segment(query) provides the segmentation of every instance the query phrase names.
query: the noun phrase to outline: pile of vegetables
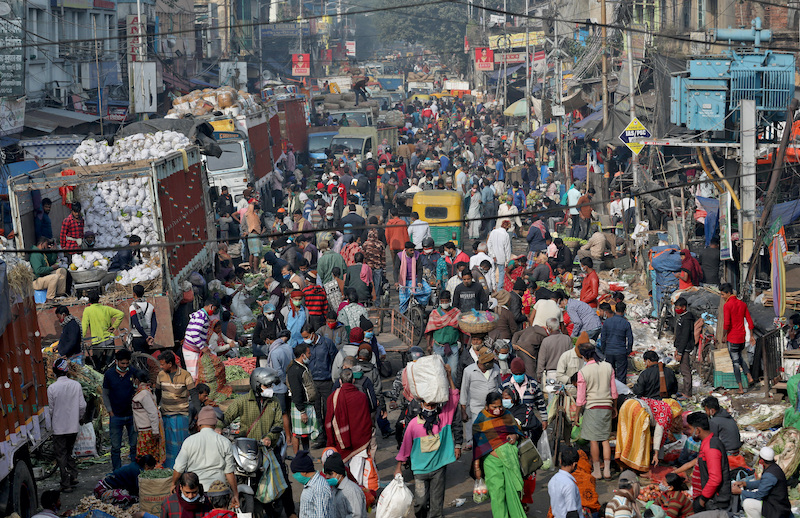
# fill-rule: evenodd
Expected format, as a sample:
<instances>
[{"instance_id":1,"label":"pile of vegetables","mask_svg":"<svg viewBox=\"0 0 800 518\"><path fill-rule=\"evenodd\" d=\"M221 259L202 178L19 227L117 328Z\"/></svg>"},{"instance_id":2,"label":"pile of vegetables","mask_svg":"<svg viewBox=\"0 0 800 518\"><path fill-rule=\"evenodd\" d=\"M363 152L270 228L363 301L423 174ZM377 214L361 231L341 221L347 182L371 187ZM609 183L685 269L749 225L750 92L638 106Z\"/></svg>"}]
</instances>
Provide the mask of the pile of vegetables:
<instances>
[{"instance_id":1,"label":"pile of vegetables","mask_svg":"<svg viewBox=\"0 0 800 518\"><path fill-rule=\"evenodd\" d=\"M646 502L655 501L661 496L661 492L657 484L650 484L640 489L640 492L638 497L640 501Z\"/></svg>"},{"instance_id":2,"label":"pile of vegetables","mask_svg":"<svg viewBox=\"0 0 800 518\"><path fill-rule=\"evenodd\" d=\"M239 358L234 358L226 360L224 363L226 367L226 370L233 367L239 367L249 376L257 366L256 357L241 357Z\"/></svg>"},{"instance_id":3,"label":"pile of vegetables","mask_svg":"<svg viewBox=\"0 0 800 518\"><path fill-rule=\"evenodd\" d=\"M103 512L116 518L132 518L135 514L140 512L139 504L134 504L130 507L125 509L103 502L93 496L87 496L82 499L72 514L74 516L79 514L86 513L96 510ZM172 470L168 470L171 477L172 475Z\"/></svg>"},{"instance_id":4,"label":"pile of vegetables","mask_svg":"<svg viewBox=\"0 0 800 518\"><path fill-rule=\"evenodd\" d=\"M109 164L143 160L151 160L161 158L171 152L189 147L192 143L187 136L181 133L167 130L148 134L135 134L115 141L113 145L109 145L107 141L103 140L98 141L91 138L83 141L77 148L73 158L79 165L85 166Z\"/></svg>"},{"instance_id":5,"label":"pile of vegetables","mask_svg":"<svg viewBox=\"0 0 800 518\"><path fill-rule=\"evenodd\" d=\"M249 379L249 373L240 366L236 365L227 365L226 361L226 378L229 383L239 380L245 379Z\"/></svg>"},{"instance_id":6,"label":"pile of vegetables","mask_svg":"<svg viewBox=\"0 0 800 518\"><path fill-rule=\"evenodd\" d=\"M169 478L173 476L173 469L164 468L160 469L145 470L140 472L139 477L143 479L160 479Z\"/></svg>"},{"instance_id":7,"label":"pile of vegetables","mask_svg":"<svg viewBox=\"0 0 800 518\"><path fill-rule=\"evenodd\" d=\"M84 252L86 253L72 255L69 267L70 271L84 271L96 269L104 270L108 270L109 263L109 259L105 257L99 252Z\"/></svg>"}]
</instances>

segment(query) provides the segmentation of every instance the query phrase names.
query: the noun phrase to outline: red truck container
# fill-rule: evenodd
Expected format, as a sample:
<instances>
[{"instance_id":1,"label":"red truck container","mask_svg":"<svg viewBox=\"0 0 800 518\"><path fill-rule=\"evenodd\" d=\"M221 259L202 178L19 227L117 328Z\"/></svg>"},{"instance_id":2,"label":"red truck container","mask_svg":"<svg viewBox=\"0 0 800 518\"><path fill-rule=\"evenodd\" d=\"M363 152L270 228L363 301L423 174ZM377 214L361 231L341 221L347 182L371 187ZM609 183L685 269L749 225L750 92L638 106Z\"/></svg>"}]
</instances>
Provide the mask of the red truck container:
<instances>
[{"instance_id":1,"label":"red truck container","mask_svg":"<svg viewBox=\"0 0 800 518\"><path fill-rule=\"evenodd\" d=\"M296 154L300 154L305 155L308 151L307 145L308 139L308 129L305 100L301 98L287 99L277 101L281 138L287 143L292 143Z\"/></svg>"},{"instance_id":2,"label":"red truck container","mask_svg":"<svg viewBox=\"0 0 800 518\"><path fill-rule=\"evenodd\" d=\"M16 244L19 249L31 249L34 245L34 234L32 193L55 200L50 215L53 225L54 235L58 235L62 220L68 215L68 208L57 201L61 199L58 188L137 178L148 178L147 187L152 194L155 228L159 243L184 243L157 249L161 267L161 281L156 295L148 296L148 301L154 305L159 323L155 344L160 347L173 347L174 340L171 323L173 311L182 297L181 283L194 271L204 271L214 267L216 243L207 241L215 236L213 212L209 197L209 182L197 146L190 146L184 153L177 151L157 160L82 167L71 160L41 168L12 178L9 182L9 198L14 228L22 230L17 233ZM54 314L54 307L38 310L40 328L46 338L57 339L60 334L60 327ZM128 315L132 294L121 294L112 305ZM81 318L85 304L70 305L70 313L77 318ZM61 170L72 169L77 174L69 176L61 176ZM131 328L127 315L121 326Z\"/></svg>"},{"instance_id":3,"label":"red truck container","mask_svg":"<svg viewBox=\"0 0 800 518\"><path fill-rule=\"evenodd\" d=\"M38 508L37 490L32 468L31 455L52 433L47 398L47 378L41 350L41 339L37 321L36 309L32 296L23 297L11 292L7 282L7 265L0 256L0 334L0 373L4 381L0 387L0 502L0 512L4 517L15 511L22 518L30 518Z\"/></svg>"}]
</instances>

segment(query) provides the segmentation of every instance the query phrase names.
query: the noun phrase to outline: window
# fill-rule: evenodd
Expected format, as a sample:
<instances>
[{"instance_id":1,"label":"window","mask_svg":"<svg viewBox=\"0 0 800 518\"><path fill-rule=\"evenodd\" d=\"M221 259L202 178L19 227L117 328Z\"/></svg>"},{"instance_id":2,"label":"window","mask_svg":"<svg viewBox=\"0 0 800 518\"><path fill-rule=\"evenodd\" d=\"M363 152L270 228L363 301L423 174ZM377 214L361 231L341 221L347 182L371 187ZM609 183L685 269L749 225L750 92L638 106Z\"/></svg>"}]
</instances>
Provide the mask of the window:
<instances>
[{"instance_id":1,"label":"window","mask_svg":"<svg viewBox=\"0 0 800 518\"><path fill-rule=\"evenodd\" d=\"M364 150L365 153L373 151L372 150L372 140L371 138L367 138Z\"/></svg>"},{"instance_id":2,"label":"window","mask_svg":"<svg viewBox=\"0 0 800 518\"><path fill-rule=\"evenodd\" d=\"M697 17L698 22L697 29L704 29L706 25L707 16L706 15L706 0L697 0L698 10L698 19Z\"/></svg>"},{"instance_id":3,"label":"window","mask_svg":"<svg viewBox=\"0 0 800 518\"><path fill-rule=\"evenodd\" d=\"M446 219L448 215L448 211L447 207L432 207L428 206L430 207L425 207L424 215L426 220L431 219Z\"/></svg>"},{"instance_id":4,"label":"window","mask_svg":"<svg viewBox=\"0 0 800 518\"><path fill-rule=\"evenodd\" d=\"M207 168L209 172L221 171L239 168L244 165L244 158L241 142L223 142L219 144L223 154L218 158L211 156L207 156Z\"/></svg>"}]
</instances>

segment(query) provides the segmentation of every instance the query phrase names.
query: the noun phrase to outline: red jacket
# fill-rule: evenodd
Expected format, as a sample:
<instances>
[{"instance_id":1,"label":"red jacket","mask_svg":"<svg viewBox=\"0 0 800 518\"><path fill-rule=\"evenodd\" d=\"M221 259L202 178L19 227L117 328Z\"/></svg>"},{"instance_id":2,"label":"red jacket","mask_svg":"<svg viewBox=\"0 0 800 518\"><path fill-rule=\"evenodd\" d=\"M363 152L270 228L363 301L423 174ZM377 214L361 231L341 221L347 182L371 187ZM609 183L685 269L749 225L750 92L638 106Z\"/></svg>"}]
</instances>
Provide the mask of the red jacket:
<instances>
[{"instance_id":1,"label":"red jacket","mask_svg":"<svg viewBox=\"0 0 800 518\"><path fill-rule=\"evenodd\" d=\"M597 299L599 291L599 278L595 270L591 269L584 279L581 288L580 300L588 304L593 308L597 308L598 304Z\"/></svg>"},{"instance_id":2,"label":"red jacket","mask_svg":"<svg viewBox=\"0 0 800 518\"><path fill-rule=\"evenodd\" d=\"M746 320L749 328L752 332L754 325L748 308L746 304L735 296L731 296L726 302L723 307L724 319L724 330L727 331L727 341L736 344L741 344L745 342L746 333L744 326L744 321Z\"/></svg>"},{"instance_id":3,"label":"red jacket","mask_svg":"<svg viewBox=\"0 0 800 518\"><path fill-rule=\"evenodd\" d=\"M406 242L409 242L409 237L406 222L398 217L394 217L386 222L387 226L385 230L387 244L389 245L390 250L395 251L403 250Z\"/></svg>"}]
</instances>

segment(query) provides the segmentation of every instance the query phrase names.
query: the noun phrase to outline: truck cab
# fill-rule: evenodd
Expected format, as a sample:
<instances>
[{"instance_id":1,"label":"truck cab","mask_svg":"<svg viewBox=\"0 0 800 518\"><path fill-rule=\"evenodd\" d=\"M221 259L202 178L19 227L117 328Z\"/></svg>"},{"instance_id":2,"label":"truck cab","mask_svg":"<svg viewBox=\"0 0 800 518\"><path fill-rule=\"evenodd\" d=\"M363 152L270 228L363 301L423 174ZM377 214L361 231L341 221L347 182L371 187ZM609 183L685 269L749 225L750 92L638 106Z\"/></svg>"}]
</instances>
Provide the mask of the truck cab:
<instances>
[{"instance_id":1,"label":"truck cab","mask_svg":"<svg viewBox=\"0 0 800 518\"><path fill-rule=\"evenodd\" d=\"M368 108L363 109L359 108L353 108L355 109L331 110L329 112L332 117L338 121L341 119L342 114L345 114L350 126L357 127L366 127L375 126L372 109Z\"/></svg>"},{"instance_id":2,"label":"truck cab","mask_svg":"<svg viewBox=\"0 0 800 518\"><path fill-rule=\"evenodd\" d=\"M331 150L336 157L340 158L345 150L354 153L358 161L363 161L367 153L371 152L375 154L379 143L385 139L393 149L397 144L398 134L397 128L355 127L344 127L339 129L338 134L332 138L330 146Z\"/></svg>"},{"instance_id":3,"label":"truck cab","mask_svg":"<svg viewBox=\"0 0 800 518\"><path fill-rule=\"evenodd\" d=\"M234 197L243 194L248 182L254 181L254 159L248 137L244 132L237 130L232 119L210 120L209 122L214 128L213 136L217 141L222 151L222 155L218 158L211 156L202 155L208 174L209 184L219 190L225 185Z\"/></svg>"},{"instance_id":4,"label":"truck cab","mask_svg":"<svg viewBox=\"0 0 800 518\"><path fill-rule=\"evenodd\" d=\"M327 156L325 150L330 149L332 140L338 133L339 128L331 126L327 127L309 128L308 143L308 149L310 164L312 168L315 172L323 172Z\"/></svg>"}]
</instances>

